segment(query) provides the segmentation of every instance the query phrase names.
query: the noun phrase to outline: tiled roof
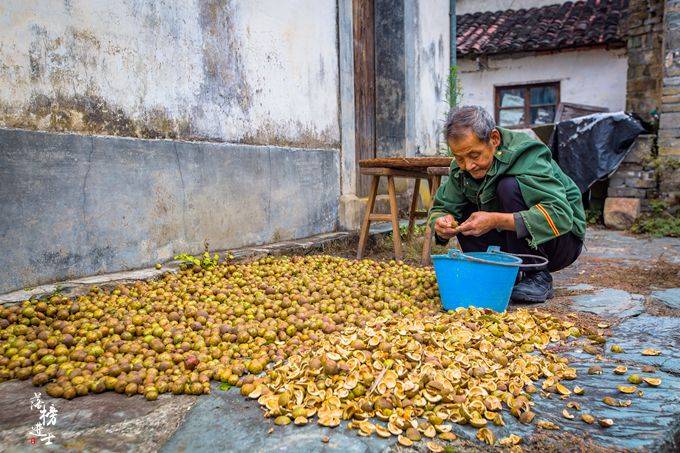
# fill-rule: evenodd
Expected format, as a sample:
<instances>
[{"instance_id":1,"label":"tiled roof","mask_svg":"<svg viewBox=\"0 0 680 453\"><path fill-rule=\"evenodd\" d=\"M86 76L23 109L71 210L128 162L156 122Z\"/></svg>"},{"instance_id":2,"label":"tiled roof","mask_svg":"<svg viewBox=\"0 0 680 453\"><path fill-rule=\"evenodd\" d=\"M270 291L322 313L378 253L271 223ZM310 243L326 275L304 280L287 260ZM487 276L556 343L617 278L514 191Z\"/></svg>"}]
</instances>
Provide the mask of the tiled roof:
<instances>
[{"instance_id":1,"label":"tiled roof","mask_svg":"<svg viewBox=\"0 0 680 453\"><path fill-rule=\"evenodd\" d=\"M457 52L459 56L469 56L530 51L563 49L599 45L622 45L625 41L625 32L621 26L625 17L629 0L586 0L526 9L471 13L457 16Z\"/></svg>"}]
</instances>

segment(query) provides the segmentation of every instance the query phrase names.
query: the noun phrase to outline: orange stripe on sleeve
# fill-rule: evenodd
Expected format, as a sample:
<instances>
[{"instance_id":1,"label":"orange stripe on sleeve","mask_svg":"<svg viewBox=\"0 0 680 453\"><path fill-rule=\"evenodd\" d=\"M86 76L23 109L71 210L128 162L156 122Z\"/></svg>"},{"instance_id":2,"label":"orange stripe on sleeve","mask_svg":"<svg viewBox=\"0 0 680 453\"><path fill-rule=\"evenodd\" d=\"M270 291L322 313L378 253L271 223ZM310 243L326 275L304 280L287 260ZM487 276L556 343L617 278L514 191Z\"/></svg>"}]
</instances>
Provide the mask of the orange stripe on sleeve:
<instances>
[{"instance_id":1,"label":"orange stripe on sleeve","mask_svg":"<svg viewBox=\"0 0 680 453\"><path fill-rule=\"evenodd\" d=\"M552 219L547 211L541 204L537 204L536 206L542 213L546 219L555 236L559 236L559 232L554 223Z\"/></svg>"}]
</instances>

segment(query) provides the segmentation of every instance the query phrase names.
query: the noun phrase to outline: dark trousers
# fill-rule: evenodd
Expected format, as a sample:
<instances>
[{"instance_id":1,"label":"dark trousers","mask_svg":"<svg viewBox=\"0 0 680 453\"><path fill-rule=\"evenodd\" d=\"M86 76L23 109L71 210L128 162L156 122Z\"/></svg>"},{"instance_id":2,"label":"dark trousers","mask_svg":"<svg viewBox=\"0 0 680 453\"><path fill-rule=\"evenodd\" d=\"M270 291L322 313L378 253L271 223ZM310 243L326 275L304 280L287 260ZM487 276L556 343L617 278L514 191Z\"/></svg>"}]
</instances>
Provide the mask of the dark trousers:
<instances>
[{"instance_id":1,"label":"dark trousers","mask_svg":"<svg viewBox=\"0 0 680 453\"><path fill-rule=\"evenodd\" d=\"M553 272L565 268L574 262L580 254L582 249L582 240L571 232L562 235L538 246L537 251L529 246L526 238L518 238L516 231L504 231L498 232L495 228L483 235L478 237L457 234L457 238L464 252L486 251L489 245L499 245L502 251L518 254L529 254L543 256L549 260L548 271ZM505 177L500 179L497 188L497 194L501 207L501 212L512 213L527 210L528 206L523 199L518 182L514 177ZM471 205L463 212L466 220L475 210L475 206Z\"/></svg>"}]
</instances>

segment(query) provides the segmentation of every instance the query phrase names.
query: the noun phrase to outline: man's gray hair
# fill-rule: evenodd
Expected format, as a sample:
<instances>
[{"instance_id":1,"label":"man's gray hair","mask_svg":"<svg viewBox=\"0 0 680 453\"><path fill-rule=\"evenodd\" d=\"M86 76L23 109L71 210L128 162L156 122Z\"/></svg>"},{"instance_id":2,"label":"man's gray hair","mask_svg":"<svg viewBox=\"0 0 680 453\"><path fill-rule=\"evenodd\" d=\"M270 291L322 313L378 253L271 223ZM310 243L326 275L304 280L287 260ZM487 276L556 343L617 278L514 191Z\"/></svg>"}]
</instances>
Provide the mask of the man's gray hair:
<instances>
[{"instance_id":1,"label":"man's gray hair","mask_svg":"<svg viewBox=\"0 0 680 453\"><path fill-rule=\"evenodd\" d=\"M487 111L481 107L469 105L454 108L449 112L445 126L445 138L448 139L456 140L467 135L470 131L474 133L480 141L487 142L490 140L491 133L496 126L495 121Z\"/></svg>"}]
</instances>

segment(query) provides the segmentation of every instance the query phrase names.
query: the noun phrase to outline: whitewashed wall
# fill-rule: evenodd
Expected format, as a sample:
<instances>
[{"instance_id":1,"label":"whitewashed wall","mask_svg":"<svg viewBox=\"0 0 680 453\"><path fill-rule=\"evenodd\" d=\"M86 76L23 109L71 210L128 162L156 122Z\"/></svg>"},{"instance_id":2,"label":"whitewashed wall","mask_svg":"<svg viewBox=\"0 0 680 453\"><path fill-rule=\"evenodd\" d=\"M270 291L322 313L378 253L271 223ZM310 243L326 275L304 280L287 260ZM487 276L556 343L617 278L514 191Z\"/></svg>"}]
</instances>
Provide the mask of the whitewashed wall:
<instances>
[{"instance_id":1,"label":"whitewashed wall","mask_svg":"<svg viewBox=\"0 0 680 453\"><path fill-rule=\"evenodd\" d=\"M598 49L583 51L573 51L537 56L528 56L521 58L508 57L502 58L490 57L488 61L489 70L478 70L476 61L468 59L458 59L464 104L480 105L493 114L494 104L494 86L518 83L529 83L543 81L560 81L560 98L562 102L567 102L607 107L611 110L624 110L626 101L626 90L627 58L625 49L611 50Z\"/></svg>"},{"instance_id":2,"label":"whitewashed wall","mask_svg":"<svg viewBox=\"0 0 680 453\"><path fill-rule=\"evenodd\" d=\"M490 11L496 11L510 9L517 10L556 4L566 3L569 0L457 0L456 11L457 15L479 12Z\"/></svg>"},{"instance_id":3,"label":"whitewashed wall","mask_svg":"<svg viewBox=\"0 0 680 453\"><path fill-rule=\"evenodd\" d=\"M449 0L419 0L417 8L416 46L415 121L415 150L420 153L427 154L434 154L443 144L442 128L449 106L447 102L448 92L449 60L450 43L449 38Z\"/></svg>"},{"instance_id":4,"label":"whitewashed wall","mask_svg":"<svg viewBox=\"0 0 680 453\"><path fill-rule=\"evenodd\" d=\"M158 0L3 0L0 4L0 126L148 137L203 138L222 141L319 147L339 147L338 94L337 11L336 0L191 0L166 2Z\"/></svg>"}]
</instances>

